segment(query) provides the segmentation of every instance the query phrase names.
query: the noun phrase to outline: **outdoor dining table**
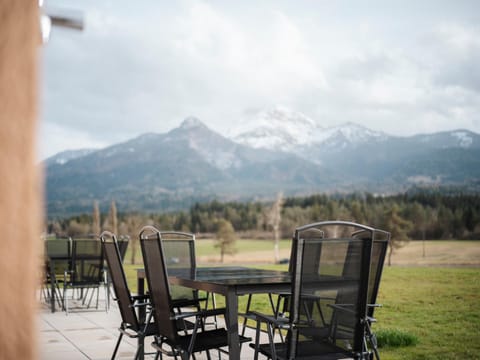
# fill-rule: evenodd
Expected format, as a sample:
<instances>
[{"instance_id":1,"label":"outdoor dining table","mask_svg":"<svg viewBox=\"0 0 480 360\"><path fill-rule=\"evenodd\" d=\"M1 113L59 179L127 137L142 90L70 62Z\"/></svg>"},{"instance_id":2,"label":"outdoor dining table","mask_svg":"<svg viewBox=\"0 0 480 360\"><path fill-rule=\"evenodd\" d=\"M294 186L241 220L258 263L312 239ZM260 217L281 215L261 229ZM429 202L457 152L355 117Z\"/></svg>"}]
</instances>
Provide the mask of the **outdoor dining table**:
<instances>
[{"instance_id":1,"label":"outdoor dining table","mask_svg":"<svg viewBox=\"0 0 480 360\"><path fill-rule=\"evenodd\" d=\"M169 272L169 282L175 285L179 285L190 288L223 295L225 298L226 307L225 320L227 328L229 349L229 359L236 360L240 360L240 350L238 326L238 296L240 295L286 291L291 290L291 276L289 272L285 272L235 266L237 267L201 267L191 270L179 270L175 269ZM144 269L137 269L138 294L143 294L145 289L144 285L145 273ZM143 352L139 357L143 360ZM144 318L145 314L139 315Z\"/></svg>"}]
</instances>

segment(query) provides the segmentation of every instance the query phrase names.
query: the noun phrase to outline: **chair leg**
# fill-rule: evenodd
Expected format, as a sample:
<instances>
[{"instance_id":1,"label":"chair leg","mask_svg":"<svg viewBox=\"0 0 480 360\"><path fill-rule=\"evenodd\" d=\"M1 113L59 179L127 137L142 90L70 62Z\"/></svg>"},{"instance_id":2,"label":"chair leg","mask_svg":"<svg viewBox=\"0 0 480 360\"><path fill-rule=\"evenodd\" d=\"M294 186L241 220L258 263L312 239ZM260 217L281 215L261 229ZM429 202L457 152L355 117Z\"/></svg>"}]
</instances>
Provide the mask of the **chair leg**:
<instances>
[{"instance_id":1,"label":"chair leg","mask_svg":"<svg viewBox=\"0 0 480 360\"><path fill-rule=\"evenodd\" d=\"M270 326L268 323L267 325L267 332L268 334L271 351L271 359L273 360L277 360L276 351L275 346L273 333L272 328L274 326Z\"/></svg>"},{"instance_id":2,"label":"chair leg","mask_svg":"<svg viewBox=\"0 0 480 360\"><path fill-rule=\"evenodd\" d=\"M258 360L259 343L260 339L260 321L257 320L256 332L255 337L255 341L254 356L254 360Z\"/></svg>"},{"instance_id":3,"label":"chair leg","mask_svg":"<svg viewBox=\"0 0 480 360\"><path fill-rule=\"evenodd\" d=\"M99 293L100 287L98 284L97 289L97 297L96 304L96 308L98 311L99 301Z\"/></svg>"},{"instance_id":4,"label":"chair leg","mask_svg":"<svg viewBox=\"0 0 480 360\"><path fill-rule=\"evenodd\" d=\"M370 322L368 320L366 323L366 338L368 338L368 341L370 345L372 350L373 350L374 356L376 360L380 360L379 351L378 353L377 339L375 333L374 334L371 330ZM367 339L364 341L367 342Z\"/></svg>"},{"instance_id":5,"label":"chair leg","mask_svg":"<svg viewBox=\"0 0 480 360\"><path fill-rule=\"evenodd\" d=\"M245 318L244 316L242 327L242 331L241 335L244 336L245 334L246 329L248 320L248 316L250 311L251 300L252 298L252 294L249 294L248 296L245 313Z\"/></svg>"},{"instance_id":6,"label":"chair leg","mask_svg":"<svg viewBox=\"0 0 480 360\"><path fill-rule=\"evenodd\" d=\"M110 288L109 284L106 283L104 287L105 293L105 311L108 313L110 306Z\"/></svg>"},{"instance_id":7,"label":"chair leg","mask_svg":"<svg viewBox=\"0 0 480 360\"><path fill-rule=\"evenodd\" d=\"M121 341L123 336L123 332L122 334L121 331L117 341L114 351L112 355L111 360L114 360L119 347ZM135 359L137 358L137 354L135 354ZM137 351L138 353L138 350Z\"/></svg>"},{"instance_id":8,"label":"chair leg","mask_svg":"<svg viewBox=\"0 0 480 360\"><path fill-rule=\"evenodd\" d=\"M67 292L67 288L68 287L64 286L63 295L63 307L66 313L67 316L68 314L68 301Z\"/></svg>"}]
</instances>

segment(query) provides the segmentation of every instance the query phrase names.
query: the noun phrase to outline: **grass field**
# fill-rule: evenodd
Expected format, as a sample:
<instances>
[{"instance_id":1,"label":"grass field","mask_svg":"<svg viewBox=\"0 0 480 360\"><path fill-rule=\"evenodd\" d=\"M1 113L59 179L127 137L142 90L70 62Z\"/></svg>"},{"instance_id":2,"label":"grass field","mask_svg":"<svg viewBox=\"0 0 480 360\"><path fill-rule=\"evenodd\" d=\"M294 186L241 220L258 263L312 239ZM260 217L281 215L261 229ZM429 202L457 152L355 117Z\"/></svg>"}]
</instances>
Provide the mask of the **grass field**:
<instances>
[{"instance_id":1,"label":"grass field","mask_svg":"<svg viewBox=\"0 0 480 360\"><path fill-rule=\"evenodd\" d=\"M425 258L423 254L423 244L419 242L412 242L392 256L392 266L385 268L381 284L378 302L384 306L376 311L378 323L374 325L374 330L387 329L399 330L416 336L419 343L414 346L380 349L381 359L480 359L480 242L470 241L430 241L425 244ZM226 263L242 263L257 267L263 267L286 270L288 265L267 265L272 262L272 243L267 241L242 240L238 242L238 251L236 255L227 259ZM218 262L218 249L213 249L213 241L201 240L197 242L197 254L200 265L206 265L209 261ZM265 296L255 295L255 309L266 311L270 308ZM135 269L140 265L127 265L129 281L134 290L135 286ZM281 241L281 257L289 257L290 241ZM245 307L246 296L239 300L241 309Z\"/></svg>"}]
</instances>

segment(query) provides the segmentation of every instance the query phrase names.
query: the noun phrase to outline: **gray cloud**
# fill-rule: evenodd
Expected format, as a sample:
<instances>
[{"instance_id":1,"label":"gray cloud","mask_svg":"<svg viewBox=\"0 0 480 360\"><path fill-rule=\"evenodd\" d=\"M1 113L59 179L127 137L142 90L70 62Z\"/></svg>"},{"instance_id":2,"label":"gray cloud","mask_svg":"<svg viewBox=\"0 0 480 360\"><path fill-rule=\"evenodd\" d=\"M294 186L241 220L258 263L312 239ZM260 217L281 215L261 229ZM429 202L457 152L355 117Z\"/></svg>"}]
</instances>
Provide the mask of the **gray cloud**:
<instances>
[{"instance_id":1,"label":"gray cloud","mask_svg":"<svg viewBox=\"0 0 480 360\"><path fill-rule=\"evenodd\" d=\"M480 132L479 70L480 51L478 22L479 4L472 1L427 1L375 2L368 7L347 2L269 1L255 4L191 0L167 3L158 2L92 1L57 1L58 6L83 7L86 27L83 33L53 28L51 40L44 49L42 154L49 155L60 150L65 142L53 140L54 135L78 139L78 146L96 146L127 139L147 131L164 132L176 126L188 115L197 116L209 126L223 132L256 109L262 109L273 104L282 104L304 113L325 126L351 121L379 130L402 135L463 127Z\"/></svg>"}]
</instances>

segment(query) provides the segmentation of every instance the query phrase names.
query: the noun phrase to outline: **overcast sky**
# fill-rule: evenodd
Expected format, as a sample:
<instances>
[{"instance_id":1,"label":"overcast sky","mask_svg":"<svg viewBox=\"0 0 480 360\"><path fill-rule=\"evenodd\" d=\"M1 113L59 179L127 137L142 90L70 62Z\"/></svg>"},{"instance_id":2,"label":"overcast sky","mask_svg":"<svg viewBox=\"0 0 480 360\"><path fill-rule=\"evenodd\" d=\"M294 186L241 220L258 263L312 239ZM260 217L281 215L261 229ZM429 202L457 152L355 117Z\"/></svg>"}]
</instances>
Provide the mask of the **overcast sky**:
<instances>
[{"instance_id":1,"label":"overcast sky","mask_svg":"<svg viewBox=\"0 0 480 360\"><path fill-rule=\"evenodd\" d=\"M44 158L66 149L106 146L146 132L162 133L178 126L187 116L195 116L213 129L225 134L240 121L265 108L281 105L304 114L326 127L351 121L396 136L463 128L480 133L480 1L442 0L358 1L303 0L242 1L82 0L50 0L46 3L52 10L62 8L82 11L85 24L83 32L53 28L49 41L42 49L42 80L40 156Z\"/></svg>"}]
</instances>

